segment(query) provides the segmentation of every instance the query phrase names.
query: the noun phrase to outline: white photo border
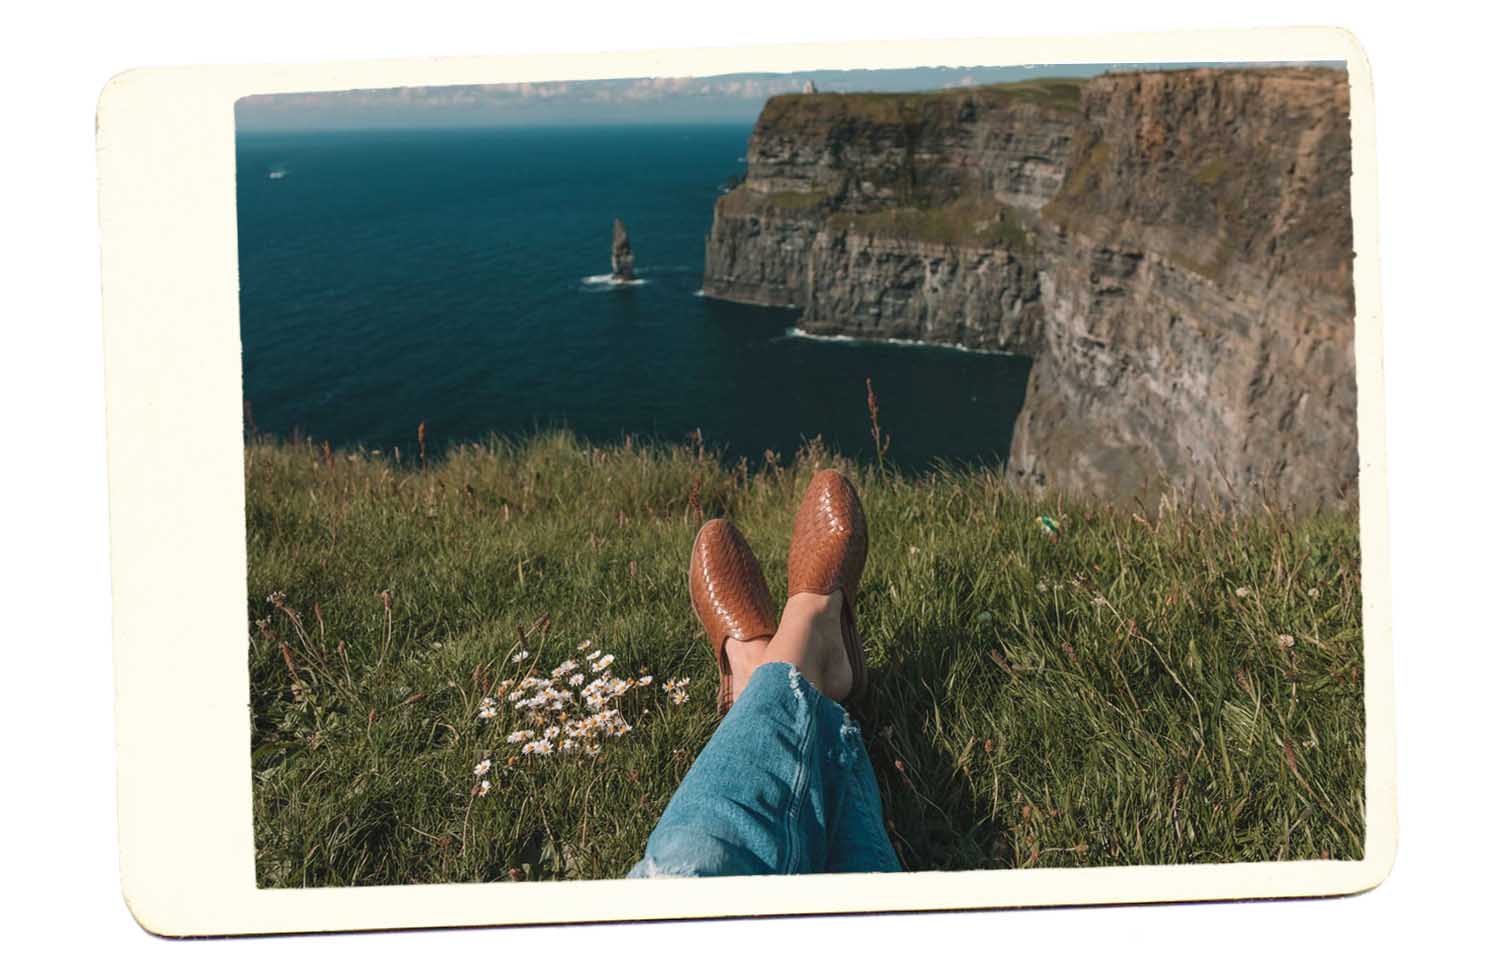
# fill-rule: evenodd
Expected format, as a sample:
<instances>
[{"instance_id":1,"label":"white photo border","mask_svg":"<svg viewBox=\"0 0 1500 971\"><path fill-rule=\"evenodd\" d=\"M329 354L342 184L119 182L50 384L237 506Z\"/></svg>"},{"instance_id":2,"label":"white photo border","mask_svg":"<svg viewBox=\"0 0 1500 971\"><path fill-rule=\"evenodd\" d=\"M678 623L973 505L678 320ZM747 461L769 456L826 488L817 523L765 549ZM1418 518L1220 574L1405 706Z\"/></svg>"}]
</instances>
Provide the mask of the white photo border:
<instances>
[{"instance_id":1,"label":"white photo border","mask_svg":"<svg viewBox=\"0 0 1500 971\"><path fill-rule=\"evenodd\" d=\"M1371 889L1389 874L1395 855L1394 735L1384 387L1371 71L1363 51L1348 31L1317 27L1093 36L823 44L611 53L133 70L113 78L100 95L97 119L115 680L120 864L124 897L137 922L155 934L178 936L767 915L905 911L1337 895ZM970 64L997 65L1293 61L1345 61L1350 83L1363 604L1366 790L1365 857L1357 860L634 881L626 880L260 890L255 878L245 605L246 559L235 171L235 101L248 95L402 87Z\"/></svg>"}]
</instances>

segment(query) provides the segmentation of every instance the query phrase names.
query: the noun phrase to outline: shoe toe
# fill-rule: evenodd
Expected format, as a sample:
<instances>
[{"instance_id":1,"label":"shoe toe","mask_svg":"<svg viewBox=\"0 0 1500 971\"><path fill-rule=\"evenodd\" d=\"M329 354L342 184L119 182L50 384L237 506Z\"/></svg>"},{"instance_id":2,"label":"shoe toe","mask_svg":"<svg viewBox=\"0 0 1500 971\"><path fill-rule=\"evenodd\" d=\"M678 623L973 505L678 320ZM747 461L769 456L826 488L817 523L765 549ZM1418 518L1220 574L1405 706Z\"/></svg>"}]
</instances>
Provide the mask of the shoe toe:
<instances>
[{"instance_id":1,"label":"shoe toe","mask_svg":"<svg viewBox=\"0 0 1500 971\"><path fill-rule=\"evenodd\" d=\"M857 493L847 478L835 470L827 469L816 473L807 489L796 517L788 563L789 595L805 592L828 594L841 587L850 598L857 588L864 568L868 545L866 519Z\"/></svg>"},{"instance_id":2,"label":"shoe toe","mask_svg":"<svg viewBox=\"0 0 1500 971\"><path fill-rule=\"evenodd\" d=\"M690 567L690 587L694 605L716 651L720 649L726 636L745 641L768 635L774 631L773 611L769 590L758 562L742 534L728 520L716 519L708 522L700 530L694 544Z\"/></svg>"}]
</instances>

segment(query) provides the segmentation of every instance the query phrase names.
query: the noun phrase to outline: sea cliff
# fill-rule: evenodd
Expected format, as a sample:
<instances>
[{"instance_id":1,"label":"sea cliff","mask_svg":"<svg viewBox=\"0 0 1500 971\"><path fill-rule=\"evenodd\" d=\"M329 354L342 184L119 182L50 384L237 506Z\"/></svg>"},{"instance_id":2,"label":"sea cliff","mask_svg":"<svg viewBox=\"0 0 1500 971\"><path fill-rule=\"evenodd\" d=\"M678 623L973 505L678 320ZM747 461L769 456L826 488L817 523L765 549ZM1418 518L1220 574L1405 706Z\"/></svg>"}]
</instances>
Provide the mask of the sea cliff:
<instances>
[{"instance_id":1,"label":"sea cliff","mask_svg":"<svg viewBox=\"0 0 1500 971\"><path fill-rule=\"evenodd\" d=\"M1008 471L1019 482L1154 504L1167 491L1246 506L1266 494L1297 503L1343 504L1353 500L1357 480L1347 75L1331 69L1275 68L1147 72L916 94L806 94L770 99L751 136L745 182L719 199L707 245L704 292L709 297L800 308L807 332L933 341L1025 354L1036 359L1012 443Z\"/></svg>"}]
</instances>

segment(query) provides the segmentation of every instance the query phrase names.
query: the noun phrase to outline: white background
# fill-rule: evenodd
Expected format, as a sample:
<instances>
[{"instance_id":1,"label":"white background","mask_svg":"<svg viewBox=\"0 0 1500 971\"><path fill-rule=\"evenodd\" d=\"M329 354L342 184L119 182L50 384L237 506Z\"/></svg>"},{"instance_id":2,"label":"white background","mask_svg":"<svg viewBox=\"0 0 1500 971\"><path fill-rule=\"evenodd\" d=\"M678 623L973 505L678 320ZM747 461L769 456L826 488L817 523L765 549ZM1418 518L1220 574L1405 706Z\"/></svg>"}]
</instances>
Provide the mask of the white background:
<instances>
[{"instance_id":1,"label":"white background","mask_svg":"<svg viewBox=\"0 0 1500 971\"><path fill-rule=\"evenodd\" d=\"M156 967L248 966L296 960L365 966L680 965L840 963L916 967L965 959L982 966L1344 964L1359 958L1430 961L1489 953L1495 865L1494 705L1496 701L1495 553L1493 394L1499 316L1492 301L1495 173L1493 13L1469 14L1461 4L1260 3L1233 8L1197 3L1092 2L1022 5L934 0L840 4L785 0L549 4L363 3L337 6L258 0L237 6L201 3L29 4L7 13L0 67L0 248L0 525L0 663L4 793L0 807L7 957L23 949ZM137 929L120 899L115 852L105 458L92 119L97 92L112 74L135 66L638 49L849 40L1055 34L1305 24L1347 26L1372 59L1375 94L1388 407L1400 841L1394 875L1376 891L1343 900L324 936L205 942L164 942Z\"/></svg>"}]
</instances>

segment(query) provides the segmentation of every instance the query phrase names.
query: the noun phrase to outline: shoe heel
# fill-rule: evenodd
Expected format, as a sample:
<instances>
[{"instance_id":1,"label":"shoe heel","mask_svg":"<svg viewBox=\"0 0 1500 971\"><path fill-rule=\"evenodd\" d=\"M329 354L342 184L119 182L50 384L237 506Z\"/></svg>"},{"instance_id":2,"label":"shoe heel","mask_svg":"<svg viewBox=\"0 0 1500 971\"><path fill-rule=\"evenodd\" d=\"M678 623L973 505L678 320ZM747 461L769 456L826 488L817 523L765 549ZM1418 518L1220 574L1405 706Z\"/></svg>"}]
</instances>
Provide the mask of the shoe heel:
<instances>
[{"instance_id":1,"label":"shoe heel","mask_svg":"<svg viewBox=\"0 0 1500 971\"><path fill-rule=\"evenodd\" d=\"M867 672L864 647L855 623L853 608L846 593L841 610L841 621L845 648L851 668L851 688L845 703L857 702L863 695L867 687Z\"/></svg>"},{"instance_id":2,"label":"shoe heel","mask_svg":"<svg viewBox=\"0 0 1500 971\"><path fill-rule=\"evenodd\" d=\"M733 705L732 676L728 662L727 653L721 645L716 652L720 676L720 682L717 700L717 710L721 719Z\"/></svg>"}]
</instances>

